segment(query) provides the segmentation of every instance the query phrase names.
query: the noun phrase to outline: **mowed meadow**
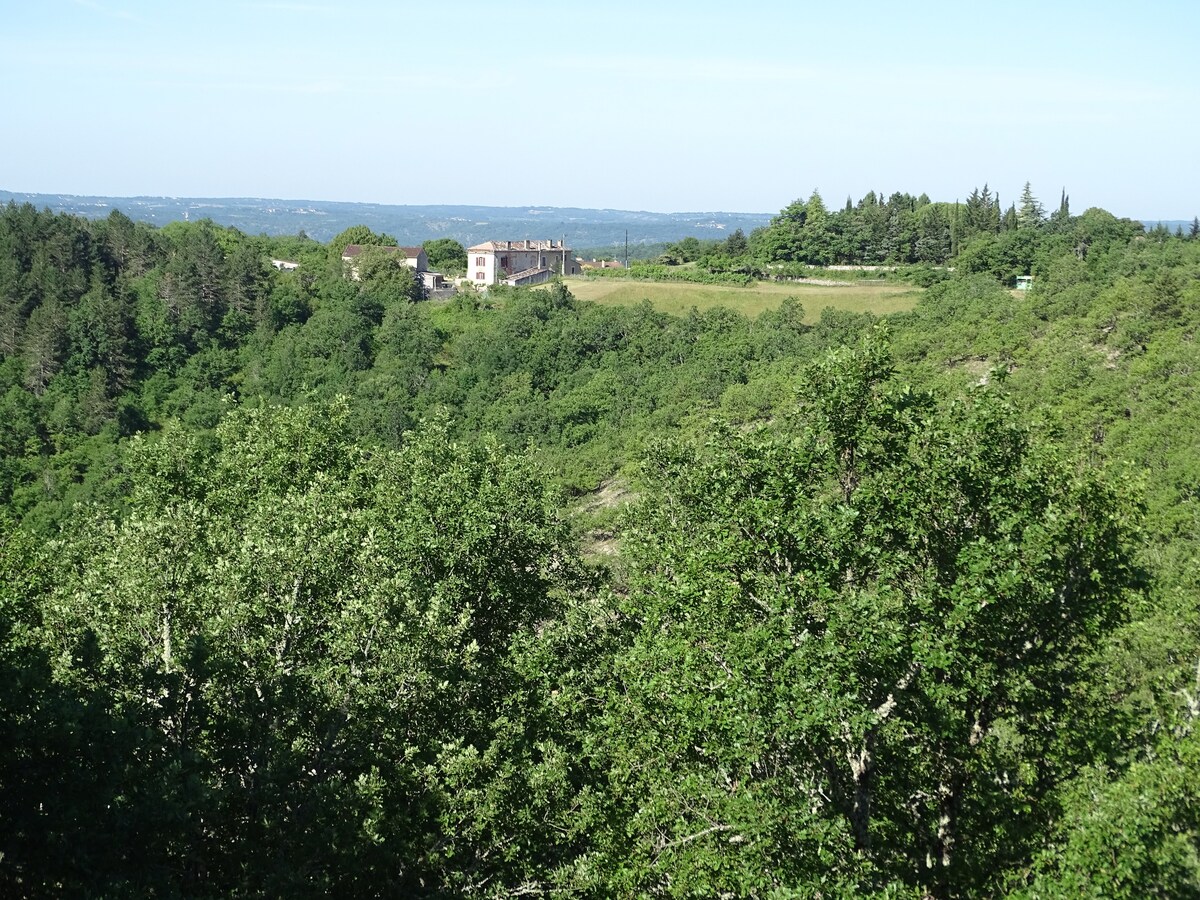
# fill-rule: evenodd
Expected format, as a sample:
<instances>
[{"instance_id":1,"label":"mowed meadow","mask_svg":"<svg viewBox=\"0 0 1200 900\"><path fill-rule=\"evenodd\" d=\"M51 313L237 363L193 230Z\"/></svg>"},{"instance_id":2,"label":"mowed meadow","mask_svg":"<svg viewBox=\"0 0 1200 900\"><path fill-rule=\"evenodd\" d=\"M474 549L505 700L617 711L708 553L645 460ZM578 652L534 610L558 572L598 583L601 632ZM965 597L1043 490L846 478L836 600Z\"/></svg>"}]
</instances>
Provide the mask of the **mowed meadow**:
<instances>
[{"instance_id":1,"label":"mowed meadow","mask_svg":"<svg viewBox=\"0 0 1200 900\"><path fill-rule=\"evenodd\" d=\"M582 277L563 280L576 299L607 305L635 305L648 300L657 311L681 316L694 307L700 311L723 306L753 318L763 311L778 308L785 298L794 297L805 309L805 321L810 324L818 320L823 309L830 308L853 313L884 315L912 310L923 291L910 284L876 281L849 281L842 283L760 282L748 287L680 282L656 282L610 278L603 279Z\"/></svg>"}]
</instances>

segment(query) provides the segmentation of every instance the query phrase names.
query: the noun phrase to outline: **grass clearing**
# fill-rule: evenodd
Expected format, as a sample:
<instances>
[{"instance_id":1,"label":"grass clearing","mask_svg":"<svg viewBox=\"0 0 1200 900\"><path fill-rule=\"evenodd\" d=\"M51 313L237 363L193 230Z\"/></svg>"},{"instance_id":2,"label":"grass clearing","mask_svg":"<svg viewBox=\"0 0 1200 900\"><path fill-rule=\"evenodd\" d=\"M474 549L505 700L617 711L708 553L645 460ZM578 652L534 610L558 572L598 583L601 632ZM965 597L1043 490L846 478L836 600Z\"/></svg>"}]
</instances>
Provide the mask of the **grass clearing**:
<instances>
[{"instance_id":1,"label":"grass clearing","mask_svg":"<svg viewBox=\"0 0 1200 900\"><path fill-rule=\"evenodd\" d=\"M720 306L738 311L753 319L764 310L777 308L787 296L793 297L803 305L806 322L816 322L824 308L829 307L856 313L869 312L878 315L906 311L913 308L923 290L910 285L883 282L851 281L836 285L821 284L761 282L752 287L615 279L566 278L564 283L577 299L610 305L636 305L647 299L657 311L684 316L693 306L701 311Z\"/></svg>"}]
</instances>

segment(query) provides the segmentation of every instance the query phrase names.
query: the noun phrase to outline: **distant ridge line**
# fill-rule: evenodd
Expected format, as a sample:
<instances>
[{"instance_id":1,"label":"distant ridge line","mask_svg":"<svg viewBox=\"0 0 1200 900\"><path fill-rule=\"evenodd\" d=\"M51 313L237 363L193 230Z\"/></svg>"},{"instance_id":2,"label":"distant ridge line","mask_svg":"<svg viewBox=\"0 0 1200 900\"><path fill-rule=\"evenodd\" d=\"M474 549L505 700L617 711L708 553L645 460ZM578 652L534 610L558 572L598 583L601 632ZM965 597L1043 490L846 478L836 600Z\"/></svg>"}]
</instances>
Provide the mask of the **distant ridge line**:
<instances>
[{"instance_id":1,"label":"distant ridge line","mask_svg":"<svg viewBox=\"0 0 1200 900\"><path fill-rule=\"evenodd\" d=\"M395 204L367 201L320 200L301 198L180 196L164 195L104 195L8 191L0 188L0 201L6 203L11 199L26 202L33 202L32 198L83 201L103 201L111 206L114 201L168 201L173 203L280 204L303 206L326 206L416 210L483 210L536 213L541 211L644 215L651 216L733 216L774 217L778 212L745 212L726 210L684 210L667 212L603 207L558 206L542 204L526 204L511 206L496 206L484 204Z\"/></svg>"},{"instance_id":2,"label":"distant ridge line","mask_svg":"<svg viewBox=\"0 0 1200 900\"><path fill-rule=\"evenodd\" d=\"M361 224L394 237L402 243L416 244L431 238L452 237L467 245L490 239L569 237L577 248L624 244L626 230L632 244L673 242L689 236L705 239L722 238L740 228L746 233L769 222L774 214L715 211L659 212L531 205L501 207L463 204L400 205L352 201L291 200L283 198L131 196L52 194L0 190L0 203L12 201L91 218L102 218L116 208L131 218L160 226L175 221L209 218L221 226L236 227L249 234L294 235L301 231L324 243L349 226Z\"/></svg>"}]
</instances>

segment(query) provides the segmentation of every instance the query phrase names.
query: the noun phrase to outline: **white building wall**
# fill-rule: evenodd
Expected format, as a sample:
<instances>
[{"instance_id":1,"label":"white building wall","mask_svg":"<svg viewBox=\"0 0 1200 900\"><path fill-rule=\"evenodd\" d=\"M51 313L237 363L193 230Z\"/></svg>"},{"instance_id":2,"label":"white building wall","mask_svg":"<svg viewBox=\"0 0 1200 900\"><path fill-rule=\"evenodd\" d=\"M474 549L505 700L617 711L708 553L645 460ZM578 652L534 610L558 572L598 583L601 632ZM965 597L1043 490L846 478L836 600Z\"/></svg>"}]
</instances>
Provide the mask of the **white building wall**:
<instances>
[{"instance_id":1,"label":"white building wall","mask_svg":"<svg viewBox=\"0 0 1200 900\"><path fill-rule=\"evenodd\" d=\"M477 249L468 249L468 267L467 274L469 279L476 285L485 286L495 282L495 270L496 260L493 252Z\"/></svg>"},{"instance_id":2,"label":"white building wall","mask_svg":"<svg viewBox=\"0 0 1200 900\"><path fill-rule=\"evenodd\" d=\"M469 248L467 277L474 285L485 286L503 282L506 278L529 269L547 267L556 272L561 271L565 274L578 274L578 268L571 251L560 246L546 246L547 242L541 242L542 246L533 241L534 248L525 248L526 241L514 241L512 247L505 246L511 242L496 242L500 249Z\"/></svg>"}]
</instances>

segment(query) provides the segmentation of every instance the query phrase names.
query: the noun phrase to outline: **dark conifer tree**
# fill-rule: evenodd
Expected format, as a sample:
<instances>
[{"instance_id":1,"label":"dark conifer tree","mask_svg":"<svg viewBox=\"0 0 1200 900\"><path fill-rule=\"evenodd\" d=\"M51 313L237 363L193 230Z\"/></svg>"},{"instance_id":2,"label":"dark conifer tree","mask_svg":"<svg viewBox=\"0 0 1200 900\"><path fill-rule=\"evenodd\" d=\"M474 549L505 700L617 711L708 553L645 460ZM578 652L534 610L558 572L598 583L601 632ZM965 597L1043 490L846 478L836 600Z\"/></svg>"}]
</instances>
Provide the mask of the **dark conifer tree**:
<instances>
[{"instance_id":1,"label":"dark conifer tree","mask_svg":"<svg viewBox=\"0 0 1200 900\"><path fill-rule=\"evenodd\" d=\"M1006 232L1016 230L1019 225L1019 220L1017 211L1015 205L1011 205L1004 215L1001 224L1001 230Z\"/></svg>"}]
</instances>

